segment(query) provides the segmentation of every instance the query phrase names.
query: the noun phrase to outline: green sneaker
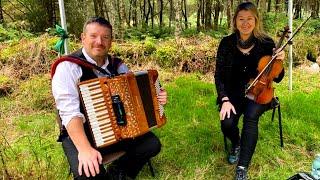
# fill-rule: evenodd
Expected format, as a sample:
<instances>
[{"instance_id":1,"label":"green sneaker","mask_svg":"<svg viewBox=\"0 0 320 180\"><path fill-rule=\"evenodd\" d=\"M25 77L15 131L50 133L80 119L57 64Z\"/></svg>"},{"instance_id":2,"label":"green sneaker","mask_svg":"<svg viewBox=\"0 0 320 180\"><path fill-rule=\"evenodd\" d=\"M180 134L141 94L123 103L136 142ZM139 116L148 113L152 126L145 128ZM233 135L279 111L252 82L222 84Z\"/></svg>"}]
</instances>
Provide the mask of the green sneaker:
<instances>
[{"instance_id":1,"label":"green sneaker","mask_svg":"<svg viewBox=\"0 0 320 180\"><path fill-rule=\"evenodd\" d=\"M238 162L240 153L240 146L236 146L235 148L231 148L231 150L228 156L228 162L231 164L236 164Z\"/></svg>"}]
</instances>

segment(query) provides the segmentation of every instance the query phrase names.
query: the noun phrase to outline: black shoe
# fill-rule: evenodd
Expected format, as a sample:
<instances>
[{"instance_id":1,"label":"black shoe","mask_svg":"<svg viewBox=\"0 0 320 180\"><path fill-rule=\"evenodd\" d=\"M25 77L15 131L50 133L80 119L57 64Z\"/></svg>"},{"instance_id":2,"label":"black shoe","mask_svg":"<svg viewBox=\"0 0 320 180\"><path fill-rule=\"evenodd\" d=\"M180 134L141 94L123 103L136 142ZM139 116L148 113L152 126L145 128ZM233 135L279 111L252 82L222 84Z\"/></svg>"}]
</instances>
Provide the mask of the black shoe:
<instances>
[{"instance_id":1,"label":"black shoe","mask_svg":"<svg viewBox=\"0 0 320 180\"><path fill-rule=\"evenodd\" d=\"M239 180L245 180L249 179L247 177L247 168L246 168L242 166L237 166L236 171L236 178L234 179Z\"/></svg>"},{"instance_id":2,"label":"black shoe","mask_svg":"<svg viewBox=\"0 0 320 180\"><path fill-rule=\"evenodd\" d=\"M232 147L230 152L229 153L228 158L228 162L231 164L236 164L238 162L240 153L240 146L235 146L237 147Z\"/></svg>"}]
</instances>

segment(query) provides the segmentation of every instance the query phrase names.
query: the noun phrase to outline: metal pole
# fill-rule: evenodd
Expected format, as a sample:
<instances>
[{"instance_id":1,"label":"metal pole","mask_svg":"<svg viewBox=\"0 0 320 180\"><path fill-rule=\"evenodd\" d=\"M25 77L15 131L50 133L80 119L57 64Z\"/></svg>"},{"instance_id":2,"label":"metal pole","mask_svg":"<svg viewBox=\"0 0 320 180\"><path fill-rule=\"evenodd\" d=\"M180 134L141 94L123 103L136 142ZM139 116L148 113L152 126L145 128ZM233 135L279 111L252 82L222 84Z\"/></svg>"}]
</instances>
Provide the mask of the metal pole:
<instances>
[{"instance_id":1,"label":"metal pole","mask_svg":"<svg viewBox=\"0 0 320 180\"><path fill-rule=\"evenodd\" d=\"M293 59L292 52L293 54L293 49L292 45L289 45L289 52L288 56L289 62L289 80L288 87L289 91L292 91L292 71L293 63ZM288 13L289 23L288 21L289 27L289 31L292 32L292 27L293 11L293 0L289 0L288 3ZM289 38L291 38L293 33L290 33L289 36Z\"/></svg>"},{"instance_id":2,"label":"metal pole","mask_svg":"<svg viewBox=\"0 0 320 180\"><path fill-rule=\"evenodd\" d=\"M63 29L67 32L66 18L65 14L64 1L62 0L58 0L59 4L60 15L61 21L61 25ZM67 39L65 39L64 44L65 55L69 54L68 53L68 44Z\"/></svg>"}]
</instances>

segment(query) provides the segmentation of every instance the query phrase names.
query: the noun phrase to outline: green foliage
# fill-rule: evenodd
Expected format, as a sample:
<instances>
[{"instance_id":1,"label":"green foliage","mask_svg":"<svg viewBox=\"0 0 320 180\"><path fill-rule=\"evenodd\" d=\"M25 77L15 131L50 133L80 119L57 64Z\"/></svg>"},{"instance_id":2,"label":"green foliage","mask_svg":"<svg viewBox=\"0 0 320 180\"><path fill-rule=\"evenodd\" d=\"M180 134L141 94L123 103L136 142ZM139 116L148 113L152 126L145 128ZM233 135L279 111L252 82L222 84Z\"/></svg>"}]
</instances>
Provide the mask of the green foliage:
<instances>
[{"instance_id":1,"label":"green foliage","mask_svg":"<svg viewBox=\"0 0 320 180\"><path fill-rule=\"evenodd\" d=\"M21 101L26 107L36 110L52 109L53 107L53 100L50 91L51 86L50 81L48 76L38 75L40 76L36 76L32 77L29 81L22 82L19 87L15 95L17 100Z\"/></svg>"},{"instance_id":2,"label":"green foliage","mask_svg":"<svg viewBox=\"0 0 320 180\"><path fill-rule=\"evenodd\" d=\"M157 50L155 51L154 56L157 60L160 66L167 68L171 68L176 65L177 65L178 62L176 60L177 55L177 51L178 51L176 46L174 42L175 41L170 41L172 42L168 42L168 44L165 44L161 46L158 46Z\"/></svg>"},{"instance_id":3,"label":"green foliage","mask_svg":"<svg viewBox=\"0 0 320 180\"><path fill-rule=\"evenodd\" d=\"M3 163L0 163L0 169L6 170L6 174L3 175L5 179L18 179L22 178L33 179L68 179L68 171L67 162L63 154L61 146L56 142L57 132L54 125L54 114L34 114L30 115L23 115L13 119L13 125L15 128L15 133L9 131L11 130L3 127L0 138L0 151ZM9 140L9 135L17 137L13 140Z\"/></svg>"},{"instance_id":4,"label":"green foliage","mask_svg":"<svg viewBox=\"0 0 320 180\"><path fill-rule=\"evenodd\" d=\"M165 26L163 27L156 27L152 29L148 29L150 30L148 32L149 36L156 38L154 39L164 39L168 37L172 37L174 30L175 29L171 28Z\"/></svg>"},{"instance_id":5,"label":"green foliage","mask_svg":"<svg viewBox=\"0 0 320 180\"><path fill-rule=\"evenodd\" d=\"M175 68L180 67L181 64L185 62L192 63L189 69L193 72L195 71L205 73L213 71L215 55L219 40L213 38L203 33L199 33L198 35L190 38L179 38L168 40L161 40L148 37L143 41L132 41L125 43L114 43L112 48L111 53L121 57L124 61L130 65L142 65L148 62L154 62L161 67L168 68Z\"/></svg>"},{"instance_id":6,"label":"green foliage","mask_svg":"<svg viewBox=\"0 0 320 180\"><path fill-rule=\"evenodd\" d=\"M186 29L181 32L181 36L184 37L188 38L186 37L192 37L198 34L198 32L196 28L190 28Z\"/></svg>"},{"instance_id":7,"label":"green foliage","mask_svg":"<svg viewBox=\"0 0 320 180\"><path fill-rule=\"evenodd\" d=\"M0 73L0 97L3 96L5 96L11 93L14 89L14 80L5 75L1 75Z\"/></svg>"},{"instance_id":8,"label":"green foliage","mask_svg":"<svg viewBox=\"0 0 320 180\"><path fill-rule=\"evenodd\" d=\"M303 26L303 31L305 35L310 36L319 34L318 35L319 37L320 31L320 19L310 19L312 20L308 20L310 21L306 23L308 24L304 27Z\"/></svg>"},{"instance_id":9,"label":"green foliage","mask_svg":"<svg viewBox=\"0 0 320 180\"><path fill-rule=\"evenodd\" d=\"M305 62L306 58L305 58L308 51L309 50L315 54L318 55L319 48L318 43L320 40L319 32L320 34L320 19L310 19L300 30L293 39L293 64L296 66L301 64ZM284 27L288 25L288 18L285 13L276 13L271 12L267 13L263 16L263 22L264 28L268 35L273 38L276 43L279 41L279 37L277 35L281 34L281 32L284 28ZM298 28L305 19L293 19L293 33ZM284 39L284 40L285 43L288 40Z\"/></svg>"},{"instance_id":10,"label":"green foliage","mask_svg":"<svg viewBox=\"0 0 320 180\"><path fill-rule=\"evenodd\" d=\"M156 43L155 39L151 38L148 38L148 36L145 40L143 46L144 44L145 52L144 50L145 55L151 55L155 50L156 52L157 47L156 49Z\"/></svg>"},{"instance_id":11,"label":"green foliage","mask_svg":"<svg viewBox=\"0 0 320 180\"><path fill-rule=\"evenodd\" d=\"M284 29L282 28L288 24L288 18L286 15L286 13L280 13L268 12L270 13L266 13L262 16L263 24L263 29L271 36L275 36L278 30L279 31Z\"/></svg>"},{"instance_id":12,"label":"green foliage","mask_svg":"<svg viewBox=\"0 0 320 180\"><path fill-rule=\"evenodd\" d=\"M1 23L0 26L0 42L8 41L12 42L13 41L17 41L24 37L27 38L33 37L34 35L29 32L28 32L24 30L18 30L11 28L5 28Z\"/></svg>"},{"instance_id":13,"label":"green foliage","mask_svg":"<svg viewBox=\"0 0 320 180\"><path fill-rule=\"evenodd\" d=\"M149 37L156 39L166 39L164 38L172 37L174 30L173 28L165 27L158 27L158 26L153 28L149 27L134 27L128 28L126 29L124 38L126 39L143 40Z\"/></svg>"},{"instance_id":14,"label":"green foliage","mask_svg":"<svg viewBox=\"0 0 320 180\"><path fill-rule=\"evenodd\" d=\"M10 78L9 77L4 75L0 75L0 86L4 84L8 84L6 83L10 82Z\"/></svg>"},{"instance_id":15,"label":"green foliage","mask_svg":"<svg viewBox=\"0 0 320 180\"><path fill-rule=\"evenodd\" d=\"M55 41L56 37L49 36L48 34L43 34L43 35L29 39L24 38L16 42L5 44L0 44L0 57L0 65L2 62L3 66L5 75L15 78L24 80L35 74L41 74L48 73L50 69L50 65L55 58L57 58L57 54L52 49L52 45Z\"/></svg>"}]
</instances>

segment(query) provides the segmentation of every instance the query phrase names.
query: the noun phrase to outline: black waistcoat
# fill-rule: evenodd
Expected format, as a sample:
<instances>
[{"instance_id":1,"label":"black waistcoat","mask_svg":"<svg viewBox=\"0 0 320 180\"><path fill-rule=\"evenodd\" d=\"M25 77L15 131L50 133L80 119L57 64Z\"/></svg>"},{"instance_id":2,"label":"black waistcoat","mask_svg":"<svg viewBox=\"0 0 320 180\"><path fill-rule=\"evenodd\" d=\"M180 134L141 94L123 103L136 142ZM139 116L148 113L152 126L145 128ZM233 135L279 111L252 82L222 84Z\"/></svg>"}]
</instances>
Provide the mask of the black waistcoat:
<instances>
[{"instance_id":1,"label":"black waistcoat","mask_svg":"<svg viewBox=\"0 0 320 180\"><path fill-rule=\"evenodd\" d=\"M115 76L119 75L118 71L117 70L119 66L120 66L122 62L121 59L114 57L110 57L112 56L108 55L109 64L108 64L107 68L110 73ZM80 82L92 79L97 78L97 77L93 70L83 66L79 65L80 66L82 71L82 75L80 78ZM85 132L88 138L89 142L93 145L93 138L89 128L88 120L84 124L84 126ZM79 50L69 55L71 57L80 58L80 59L85 61L86 59L84 55L83 54L81 49L79 49ZM58 141L62 139L63 137L67 137L68 136L67 132L65 128L62 129L64 129L60 134ZM80 101L80 112L85 115L83 104Z\"/></svg>"}]
</instances>

